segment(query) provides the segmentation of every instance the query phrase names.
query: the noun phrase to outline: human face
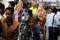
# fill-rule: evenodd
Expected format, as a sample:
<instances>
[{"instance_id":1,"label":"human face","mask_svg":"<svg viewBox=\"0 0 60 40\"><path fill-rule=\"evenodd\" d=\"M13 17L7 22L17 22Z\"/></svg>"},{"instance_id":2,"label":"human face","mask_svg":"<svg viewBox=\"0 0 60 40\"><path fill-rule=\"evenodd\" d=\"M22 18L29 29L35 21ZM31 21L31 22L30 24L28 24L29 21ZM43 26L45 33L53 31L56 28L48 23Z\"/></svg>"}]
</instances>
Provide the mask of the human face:
<instances>
[{"instance_id":1,"label":"human face","mask_svg":"<svg viewBox=\"0 0 60 40\"><path fill-rule=\"evenodd\" d=\"M9 2L8 7L12 7L12 6Z\"/></svg>"},{"instance_id":2,"label":"human face","mask_svg":"<svg viewBox=\"0 0 60 40\"><path fill-rule=\"evenodd\" d=\"M4 9L0 8L0 14L3 15L4 11Z\"/></svg>"},{"instance_id":3,"label":"human face","mask_svg":"<svg viewBox=\"0 0 60 40\"><path fill-rule=\"evenodd\" d=\"M10 10L6 10L5 12L8 17L11 18L12 18L13 15L11 11Z\"/></svg>"},{"instance_id":4,"label":"human face","mask_svg":"<svg viewBox=\"0 0 60 40\"><path fill-rule=\"evenodd\" d=\"M44 10L43 6L39 6L38 11L38 15L41 15L44 11Z\"/></svg>"},{"instance_id":5,"label":"human face","mask_svg":"<svg viewBox=\"0 0 60 40\"><path fill-rule=\"evenodd\" d=\"M48 10L49 15L52 11L51 9L48 9Z\"/></svg>"}]
</instances>

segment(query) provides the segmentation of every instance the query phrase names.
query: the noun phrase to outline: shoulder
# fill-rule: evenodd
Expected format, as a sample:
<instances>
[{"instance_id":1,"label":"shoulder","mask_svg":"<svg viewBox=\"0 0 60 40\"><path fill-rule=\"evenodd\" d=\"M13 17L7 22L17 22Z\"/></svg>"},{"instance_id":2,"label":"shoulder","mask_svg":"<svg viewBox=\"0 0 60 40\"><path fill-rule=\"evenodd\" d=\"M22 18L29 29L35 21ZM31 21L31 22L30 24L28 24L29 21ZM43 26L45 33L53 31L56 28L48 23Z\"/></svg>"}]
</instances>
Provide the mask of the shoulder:
<instances>
[{"instance_id":1,"label":"shoulder","mask_svg":"<svg viewBox=\"0 0 60 40\"><path fill-rule=\"evenodd\" d=\"M31 10L34 8L32 7L28 8Z\"/></svg>"},{"instance_id":2,"label":"shoulder","mask_svg":"<svg viewBox=\"0 0 60 40\"><path fill-rule=\"evenodd\" d=\"M14 19L13 24L18 25L19 25L19 23L16 19L15 21Z\"/></svg>"},{"instance_id":3,"label":"shoulder","mask_svg":"<svg viewBox=\"0 0 60 40\"><path fill-rule=\"evenodd\" d=\"M51 15L55 15L55 13L51 13Z\"/></svg>"},{"instance_id":4,"label":"shoulder","mask_svg":"<svg viewBox=\"0 0 60 40\"><path fill-rule=\"evenodd\" d=\"M60 12L57 12L57 16L60 15Z\"/></svg>"},{"instance_id":5,"label":"shoulder","mask_svg":"<svg viewBox=\"0 0 60 40\"><path fill-rule=\"evenodd\" d=\"M47 18L51 17L51 14L47 14Z\"/></svg>"}]
</instances>

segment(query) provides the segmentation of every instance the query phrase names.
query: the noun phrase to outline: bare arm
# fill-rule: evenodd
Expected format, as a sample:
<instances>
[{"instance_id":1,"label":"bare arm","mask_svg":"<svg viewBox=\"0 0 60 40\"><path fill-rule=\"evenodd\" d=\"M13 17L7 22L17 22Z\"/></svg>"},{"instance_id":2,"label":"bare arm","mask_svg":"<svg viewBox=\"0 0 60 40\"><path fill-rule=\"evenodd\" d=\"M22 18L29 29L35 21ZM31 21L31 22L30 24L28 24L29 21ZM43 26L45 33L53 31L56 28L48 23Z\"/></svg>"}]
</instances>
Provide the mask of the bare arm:
<instances>
[{"instance_id":1,"label":"bare arm","mask_svg":"<svg viewBox=\"0 0 60 40\"><path fill-rule=\"evenodd\" d=\"M6 21L5 23L3 18L2 21L1 20L2 24L3 31L5 36L10 36L12 34L19 24L19 22L15 21L14 20L13 24L8 27Z\"/></svg>"},{"instance_id":2,"label":"bare arm","mask_svg":"<svg viewBox=\"0 0 60 40\"><path fill-rule=\"evenodd\" d=\"M23 7L23 4L21 0L19 0L17 5L16 6L15 10L19 13Z\"/></svg>"}]
</instances>

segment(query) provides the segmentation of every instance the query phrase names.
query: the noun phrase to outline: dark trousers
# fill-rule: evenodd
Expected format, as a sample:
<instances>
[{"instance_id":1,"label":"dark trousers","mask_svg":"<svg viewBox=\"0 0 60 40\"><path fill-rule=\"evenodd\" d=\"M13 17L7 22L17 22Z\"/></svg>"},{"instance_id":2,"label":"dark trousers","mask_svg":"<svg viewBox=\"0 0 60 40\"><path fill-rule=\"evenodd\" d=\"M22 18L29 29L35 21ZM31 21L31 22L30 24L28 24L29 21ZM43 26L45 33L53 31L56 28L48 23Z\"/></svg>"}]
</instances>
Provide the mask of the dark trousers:
<instances>
[{"instance_id":1,"label":"dark trousers","mask_svg":"<svg viewBox=\"0 0 60 40\"><path fill-rule=\"evenodd\" d=\"M2 24L0 22L0 36L1 38L2 28Z\"/></svg>"},{"instance_id":2,"label":"dark trousers","mask_svg":"<svg viewBox=\"0 0 60 40\"><path fill-rule=\"evenodd\" d=\"M40 31L39 27L38 27L34 29L33 34L33 40L40 40Z\"/></svg>"},{"instance_id":3,"label":"dark trousers","mask_svg":"<svg viewBox=\"0 0 60 40\"><path fill-rule=\"evenodd\" d=\"M59 34L58 30L59 31L57 27L49 27L49 40L57 40L58 38L58 32Z\"/></svg>"}]
</instances>

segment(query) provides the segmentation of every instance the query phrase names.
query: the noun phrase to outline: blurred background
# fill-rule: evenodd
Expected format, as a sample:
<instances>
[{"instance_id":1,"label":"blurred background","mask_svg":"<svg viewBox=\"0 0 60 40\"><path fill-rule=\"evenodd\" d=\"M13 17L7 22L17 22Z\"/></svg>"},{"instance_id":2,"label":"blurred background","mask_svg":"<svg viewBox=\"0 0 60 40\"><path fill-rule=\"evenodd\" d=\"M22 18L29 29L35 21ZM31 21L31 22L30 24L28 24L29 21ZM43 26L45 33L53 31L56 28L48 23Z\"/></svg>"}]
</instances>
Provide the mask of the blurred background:
<instances>
[{"instance_id":1,"label":"blurred background","mask_svg":"<svg viewBox=\"0 0 60 40\"><path fill-rule=\"evenodd\" d=\"M30 3L34 1L38 2L36 3L40 5L41 4L46 6L55 6L60 9L59 6L60 8L60 0L22 0L23 2L28 3L29 2ZM7 8L8 2L9 1L13 1L17 2L19 0L0 0L0 2L4 3ZM46 4L47 5L45 5L45 4ZM48 4L49 4L50 5L48 5Z\"/></svg>"},{"instance_id":2,"label":"blurred background","mask_svg":"<svg viewBox=\"0 0 60 40\"><path fill-rule=\"evenodd\" d=\"M33 3L31 2L36 1L37 2L37 6L42 5L45 7L48 7L46 6L51 7L49 6L53 7L57 7L55 8L60 9L60 0L22 0L23 3ZM10 1L14 1L16 4L18 1L19 0L0 0L0 3L1 1L4 5L5 3L5 9L8 5L8 2ZM44 34L41 34L41 40L43 40L43 36L42 35ZM60 40L60 38L58 39Z\"/></svg>"}]
</instances>

